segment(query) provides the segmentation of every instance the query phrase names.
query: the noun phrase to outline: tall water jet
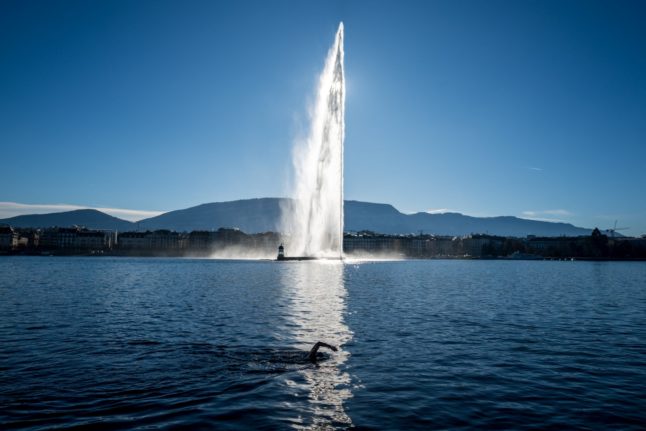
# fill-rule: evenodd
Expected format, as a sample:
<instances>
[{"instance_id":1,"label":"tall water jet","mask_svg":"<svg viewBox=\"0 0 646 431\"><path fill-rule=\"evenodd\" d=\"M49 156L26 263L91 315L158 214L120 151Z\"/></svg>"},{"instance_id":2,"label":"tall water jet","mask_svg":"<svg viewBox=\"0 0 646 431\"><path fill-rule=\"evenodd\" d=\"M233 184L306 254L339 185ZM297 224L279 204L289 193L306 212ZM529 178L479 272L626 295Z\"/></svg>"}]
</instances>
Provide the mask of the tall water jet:
<instances>
[{"instance_id":1,"label":"tall water jet","mask_svg":"<svg viewBox=\"0 0 646 431\"><path fill-rule=\"evenodd\" d=\"M318 81L315 103L310 110L310 127L307 139L296 141L293 153L294 180L292 192L293 199L285 204L282 209L282 231L286 236L286 251L288 255L336 258L342 257L343 251L343 152L345 125L344 121L345 99L344 60L344 23L340 23L333 46L329 50L323 70Z\"/></svg>"}]
</instances>

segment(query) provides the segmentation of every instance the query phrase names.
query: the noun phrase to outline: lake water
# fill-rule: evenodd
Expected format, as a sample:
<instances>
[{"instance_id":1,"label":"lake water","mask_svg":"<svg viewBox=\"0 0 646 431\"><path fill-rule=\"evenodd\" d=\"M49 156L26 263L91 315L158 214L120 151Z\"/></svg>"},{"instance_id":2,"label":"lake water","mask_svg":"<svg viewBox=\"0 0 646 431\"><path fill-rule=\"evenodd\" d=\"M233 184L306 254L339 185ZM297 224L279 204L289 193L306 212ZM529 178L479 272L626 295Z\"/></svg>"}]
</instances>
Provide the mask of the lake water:
<instances>
[{"instance_id":1,"label":"lake water","mask_svg":"<svg viewBox=\"0 0 646 431\"><path fill-rule=\"evenodd\" d=\"M646 263L609 262L485 261L452 260L325 263L112 258L0 257L0 429L90 428L95 429L320 429L356 427L360 429L574 429L643 429L646 425ZM306 361L307 350L318 340L338 345L338 353L326 351L317 364Z\"/></svg>"}]
</instances>

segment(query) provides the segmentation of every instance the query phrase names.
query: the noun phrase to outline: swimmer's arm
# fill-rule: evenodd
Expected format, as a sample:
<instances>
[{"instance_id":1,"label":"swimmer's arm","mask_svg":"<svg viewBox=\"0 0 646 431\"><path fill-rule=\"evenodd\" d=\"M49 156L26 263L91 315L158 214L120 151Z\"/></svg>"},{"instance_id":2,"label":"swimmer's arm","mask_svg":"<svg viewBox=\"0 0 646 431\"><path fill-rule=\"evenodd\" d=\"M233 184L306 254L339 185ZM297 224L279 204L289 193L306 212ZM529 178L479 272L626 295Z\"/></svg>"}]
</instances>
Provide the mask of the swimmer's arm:
<instances>
[{"instance_id":1,"label":"swimmer's arm","mask_svg":"<svg viewBox=\"0 0 646 431\"><path fill-rule=\"evenodd\" d=\"M316 356L320 347L324 347L336 352L338 350L336 347L323 342L318 341L312 348L309 353L308 358L311 362L316 362Z\"/></svg>"}]
</instances>

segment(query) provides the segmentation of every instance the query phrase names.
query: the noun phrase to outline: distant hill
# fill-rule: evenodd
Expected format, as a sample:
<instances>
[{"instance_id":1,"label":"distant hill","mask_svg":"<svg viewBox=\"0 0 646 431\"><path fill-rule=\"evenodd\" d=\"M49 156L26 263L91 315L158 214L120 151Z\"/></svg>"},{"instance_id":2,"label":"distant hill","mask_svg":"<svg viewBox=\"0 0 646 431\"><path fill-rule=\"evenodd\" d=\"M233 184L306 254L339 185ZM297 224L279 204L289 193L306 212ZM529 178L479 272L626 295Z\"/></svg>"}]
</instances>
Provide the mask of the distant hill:
<instances>
[{"instance_id":1,"label":"distant hill","mask_svg":"<svg viewBox=\"0 0 646 431\"><path fill-rule=\"evenodd\" d=\"M589 235L592 230L578 227L565 223L556 223L523 219L511 216L482 218L453 213L438 214L418 213L409 215L401 213L391 205L354 201L345 201L345 231L369 230L389 234L428 233L442 235L466 235L472 233L488 233L494 235L525 237L530 234L540 236L568 236ZM138 222L141 229L168 229L180 231L207 230L223 227L236 227L249 233L276 231L279 227L282 198L263 198L204 204L182 210L172 211Z\"/></svg>"},{"instance_id":2,"label":"distant hill","mask_svg":"<svg viewBox=\"0 0 646 431\"><path fill-rule=\"evenodd\" d=\"M221 227L238 228L247 233L252 233L272 231L278 231L281 213L280 204L281 198L261 198L204 204L185 209L172 211L150 218L138 221L141 229L169 229L179 231L206 230L214 230Z\"/></svg>"},{"instance_id":3,"label":"distant hill","mask_svg":"<svg viewBox=\"0 0 646 431\"><path fill-rule=\"evenodd\" d=\"M347 201L345 208L345 231L371 230L377 232L394 234L405 233L416 233L420 231L431 234L459 236L474 233L487 233L493 235L524 237L528 235L545 236L572 236L587 235L591 234L591 229L576 227L571 224L531 220L510 216L488 217L474 217L456 213L431 214L423 212L408 215L400 212L390 205L386 204L377 204L354 201Z\"/></svg>"},{"instance_id":4,"label":"distant hill","mask_svg":"<svg viewBox=\"0 0 646 431\"><path fill-rule=\"evenodd\" d=\"M121 231L167 229L178 231L207 230L216 230L221 227L238 228L247 233L278 231L280 224L282 198L262 198L204 204L185 209L172 211L134 223L108 215L97 210L89 209L47 214L16 216L8 219L0 220L0 224L7 224L17 227L66 227L76 225L96 229L108 229ZM487 233L492 235L524 237L528 235L545 236L570 236L589 235L592 230L574 226L570 224L529 220L510 216L492 217L472 217L457 213L433 214L428 213L404 214L395 209L392 205L354 201L345 201L345 231L355 231L368 230L380 233L393 234L416 234L421 231L430 234L458 236L474 233Z\"/></svg>"},{"instance_id":5,"label":"distant hill","mask_svg":"<svg viewBox=\"0 0 646 431\"><path fill-rule=\"evenodd\" d=\"M91 229L111 230L126 231L136 229L136 224L116 217L111 216L100 211L92 209L81 209L72 211L44 214L22 215L0 220L0 224L7 224L14 227L27 227L38 228L82 226Z\"/></svg>"}]
</instances>

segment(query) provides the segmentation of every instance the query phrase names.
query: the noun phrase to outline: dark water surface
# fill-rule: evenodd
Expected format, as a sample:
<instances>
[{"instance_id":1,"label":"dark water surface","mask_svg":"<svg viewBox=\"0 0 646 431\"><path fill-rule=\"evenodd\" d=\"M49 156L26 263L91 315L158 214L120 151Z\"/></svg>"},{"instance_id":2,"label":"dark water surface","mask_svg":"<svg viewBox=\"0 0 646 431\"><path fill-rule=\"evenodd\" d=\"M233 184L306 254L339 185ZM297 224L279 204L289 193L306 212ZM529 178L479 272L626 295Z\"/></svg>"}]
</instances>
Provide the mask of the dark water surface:
<instances>
[{"instance_id":1,"label":"dark water surface","mask_svg":"<svg viewBox=\"0 0 646 431\"><path fill-rule=\"evenodd\" d=\"M646 263L470 261L426 261L321 263L315 262L270 262L169 259L0 257L0 429L283 429L287 428L434 429L458 428L541 429L644 429L646 425ZM326 352L317 365L306 361L307 349L319 339L340 346L339 353Z\"/></svg>"}]
</instances>

